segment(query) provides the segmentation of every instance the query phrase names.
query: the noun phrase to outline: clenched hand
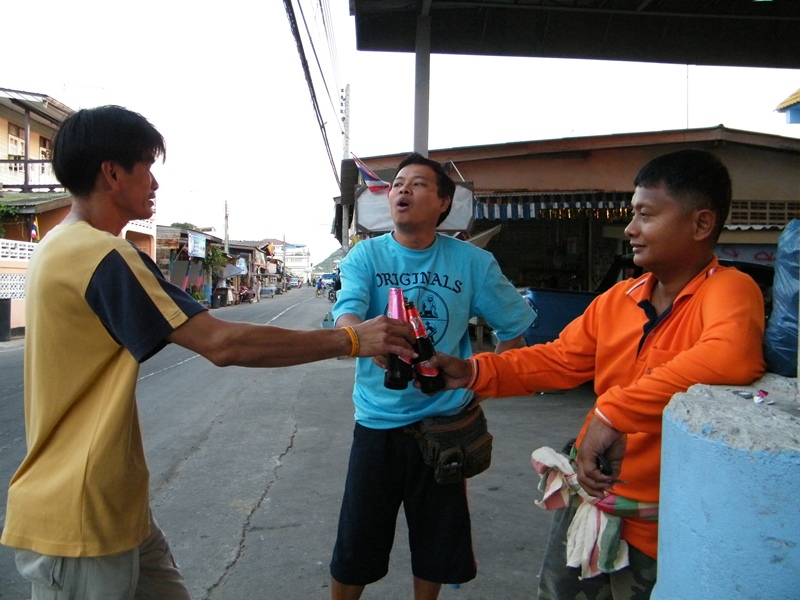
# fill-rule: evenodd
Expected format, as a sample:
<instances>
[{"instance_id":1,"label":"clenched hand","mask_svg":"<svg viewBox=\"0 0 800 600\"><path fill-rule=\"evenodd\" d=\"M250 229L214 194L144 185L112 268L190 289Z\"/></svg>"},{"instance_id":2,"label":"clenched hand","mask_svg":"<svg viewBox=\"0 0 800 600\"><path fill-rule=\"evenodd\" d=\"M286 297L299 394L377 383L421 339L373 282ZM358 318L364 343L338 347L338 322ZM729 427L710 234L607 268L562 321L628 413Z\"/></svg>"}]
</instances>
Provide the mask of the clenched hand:
<instances>
[{"instance_id":1,"label":"clenched hand","mask_svg":"<svg viewBox=\"0 0 800 600\"><path fill-rule=\"evenodd\" d=\"M415 357L416 355L412 347L415 337L413 328L409 323L384 316L380 316L352 326L358 337L359 347L358 357L371 357L383 355L390 353L408 357Z\"/></svg>"},{"instance_id":2,"label":"clenched hand","mask_svg":"<svg viewBox=\"0 0 800 600\"><path fill-rule=\"evenodd\" d=\"M470 361L461 359L447 354L437 353L426 363L433 367L438 368L445 376L445 389L457 389L466 387L472 375L472 367ZM415 381L415 388L420 386Z\"/></svg>"},{"instance_id":3,"label":"clenched hand","mask_svg":"<svg viewBox=\"0 0 800 600\"><path fill-rule=\"evenodd\" d=\"M578 480L586 492L595 497L603 497L609 489L613 486L620 471L626 448L626 435L605 424L599 417L593 416L578 449L576 460L578 468ZM601 454L605 457L612 469L612 474L603 474L598 467L598 458Z\"/></svg>"}]
</instances>

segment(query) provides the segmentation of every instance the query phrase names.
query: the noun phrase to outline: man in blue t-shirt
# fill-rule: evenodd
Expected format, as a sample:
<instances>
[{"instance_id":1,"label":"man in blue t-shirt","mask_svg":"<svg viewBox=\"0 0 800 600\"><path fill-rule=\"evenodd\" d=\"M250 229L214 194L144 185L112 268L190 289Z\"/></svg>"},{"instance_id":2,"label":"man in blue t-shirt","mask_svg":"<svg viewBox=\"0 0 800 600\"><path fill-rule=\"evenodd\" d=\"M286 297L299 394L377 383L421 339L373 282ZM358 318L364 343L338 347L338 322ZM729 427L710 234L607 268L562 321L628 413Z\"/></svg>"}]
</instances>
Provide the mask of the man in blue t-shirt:
<instances>
[{"instance_id":1,"label":"man in blue t-shirt","mask_svg":"<svg viewBox=\"0 0 800 600\"><path fill-rule=\"evenodd\" d=\"M358 598L366 585L382 578L387 573L398 510L402 503L409 527L415 599L437 599L442 583L464 583L476 576L465 484L437 484L431 467L425 463L417 441L403 429L427 417L456 415L472 401L472 394L464 390L449 390L426 396L411 384L404 390L389 390L383 385L385 357L357 361L353 398L356 423L335 548L331 563L333 599ZM437 233L436 229L450 213L456 186L439 163L415 153L402 160L387 195L395 229L392 233L358 243L340 264L342 287L333 312L337 327L351 326L378 315L386 314L390 288L402 288L405 299L414 302L437 350L465 358L473 354L467 328L470 317L483 317L494 329L499 341L496 352L516 347L535 315L503 274L491 254L468 243Z\"/></svg>"}]
</instances>

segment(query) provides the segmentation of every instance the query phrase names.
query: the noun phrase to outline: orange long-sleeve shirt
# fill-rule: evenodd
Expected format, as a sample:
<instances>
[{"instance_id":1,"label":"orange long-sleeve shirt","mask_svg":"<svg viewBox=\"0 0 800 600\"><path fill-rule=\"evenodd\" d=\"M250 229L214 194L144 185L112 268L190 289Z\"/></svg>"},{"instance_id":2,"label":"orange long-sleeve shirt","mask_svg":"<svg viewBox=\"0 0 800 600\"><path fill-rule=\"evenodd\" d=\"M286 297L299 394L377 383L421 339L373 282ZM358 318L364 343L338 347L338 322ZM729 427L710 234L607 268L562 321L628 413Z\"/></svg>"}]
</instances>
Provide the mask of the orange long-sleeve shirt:
<instances>
[{"instance_id":1,"label":"orange long-sleeve shirt","mask_svg":"<svg viewBox=\"0 0 800 600\"><path fill-rule=\"evenodd\" d=\"M475 357L477 373L471 389L481 394L493 397L528 395L543 389L569 389L592 379L597 397L595 407L618 430L628 434L626 452L619 478L629 484L617 487L617 492L636 501L657 502L659 495L662 412L673 395L697 383L741 385L748 384L764 373L765 367L762 350L764 327L763 298L757 285L749 276L731 268L721 267L716 258L678 294L670 311L665 313L649 333L643 331L649 319L639 303L649 300L656 279L650 274L620 283L594 300L584 314L566 327L556 341L498 354L480 354ZM622 536L630 544L654 558L657 552L657 523L635 519L625 519ZM579 443L594 410L589 413L578 438Z\"/></svg>"}]
</instances>

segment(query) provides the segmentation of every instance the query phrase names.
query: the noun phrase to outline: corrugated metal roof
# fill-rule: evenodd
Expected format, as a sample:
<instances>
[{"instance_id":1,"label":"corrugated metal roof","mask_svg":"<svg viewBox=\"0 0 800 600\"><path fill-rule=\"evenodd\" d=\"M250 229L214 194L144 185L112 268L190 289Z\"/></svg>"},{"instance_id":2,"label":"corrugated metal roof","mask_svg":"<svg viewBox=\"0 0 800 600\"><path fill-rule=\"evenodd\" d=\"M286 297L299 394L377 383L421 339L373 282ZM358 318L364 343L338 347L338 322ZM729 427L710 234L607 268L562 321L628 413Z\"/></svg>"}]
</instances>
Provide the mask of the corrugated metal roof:
<instances>
[{"instance_id":1,"label":"corrugated metal roof","mask_svg":"<svg viewBox=\"0 0 800 600\"><path fill-rule=\"evenodd\" d=\"M71 204L71 194L67 192L40 192L34 193L4 192L0 191L0 205L9 206L14 206L27 213L35 213L44 212L38 209L46 205L51 209Z\"/></svg>"},{"instance_id":2,"label":"corrugated metal roof","mask_svg":"<svg viewBox=\"0 0 800 600\"><path fill-rule=\"evenodd\" d=\"M30 111L33 119L56 127L75 111L48 95L4 88L0 88L0 105L20 114L25 114L26 110Z\"/></svg>"},{"instance_id":3,"label":"corrugated metal roof","mask_svg":"<svg viewBox=\"0 0 800 600\"><path fill-rule=\"evenodd\" d=\"M229 244L251 248L259 248L264 245L263 240L229 240Z\"/></svg>"},{"instance_id":4,"label":"corrugated metal roof","mask_svg":"<svg viewBox=\"0 0 800 600\"><path fill-rule=\"evenodd\" d=\"M793 152L800 152L800 139L759 132L735 129L719 125L712 127L608 134L499 143L474 146L430 149L428 157L442 163L453 161L460 163L472 160L485 160L523 156L562 155L569 152L583 152L617 148L631 148L674 143L723 142L766 148L771 148ZM397 165L408 155L404 153L362 157L361 160L377 173L395 170Z\"/></svg>"},{"instance_id":5,"label":"corrugated metal roof","mask_svg":"<svg viewBox=\"0 0 800 600\"><path fill-rule=\"evenodd\" d=\"M800 88L791 95L777 106L775 110L780 111L788 109L800 103Z\"/></svg>"},{"instance_id":6,"label":"corrugated metal roof","mask_svg":"<svg viewBox=\"0 0 800 600\"><path fill-rule=\"evenodd\" d=\"M430 49L432 53L476 55L516 56L669 63L677 64L738 66L795 69L800 67L800 38L798 34L800 0L761 2L746 0L515 0L350 0L350 13L354 18L357 50L362 51L415 52L418 17L423 14L430 17Z\"/></svg>"}]
</instances>

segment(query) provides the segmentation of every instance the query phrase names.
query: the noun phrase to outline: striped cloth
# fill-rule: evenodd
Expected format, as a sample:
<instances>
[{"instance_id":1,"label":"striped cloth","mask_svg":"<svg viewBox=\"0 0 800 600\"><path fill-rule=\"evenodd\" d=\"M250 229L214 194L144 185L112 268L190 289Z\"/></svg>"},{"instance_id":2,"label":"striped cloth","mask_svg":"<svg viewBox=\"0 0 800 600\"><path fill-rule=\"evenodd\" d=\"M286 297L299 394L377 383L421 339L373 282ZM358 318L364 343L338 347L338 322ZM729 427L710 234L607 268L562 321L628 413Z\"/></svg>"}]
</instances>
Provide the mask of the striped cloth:
<instances>
[{"instance_id":1,"label":"striped cloth","mask_svg":"<svg viewBox=\"0 0 800 600\"><path fill-rule=\"evenodd\" d=\"M532 453L532 465L540 476L539 489L543 494L542 501L535 501L536 505L546 510L552 510L569 507L573 496L578 496L580 504L567 532L567 566L581 569L580 580L620 570L628 565L628 545L621 537L622 517L634 517L657 521L658 503L642 503L610 493L602 499L590 496L579 484L574 464L567 456L549 447L541 447Z\"/></svg>"}]
</instances>

